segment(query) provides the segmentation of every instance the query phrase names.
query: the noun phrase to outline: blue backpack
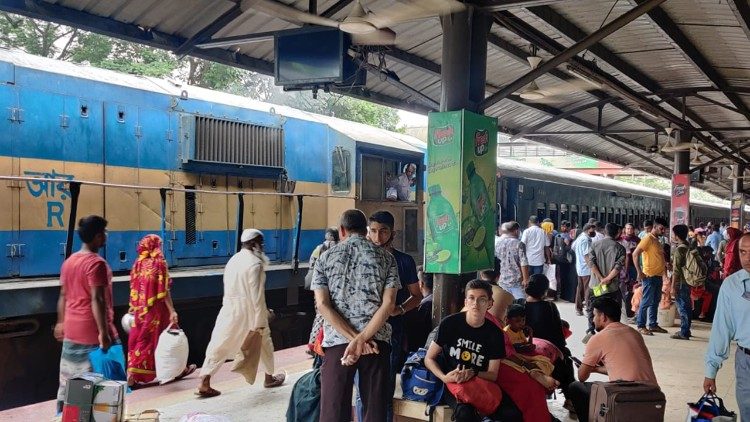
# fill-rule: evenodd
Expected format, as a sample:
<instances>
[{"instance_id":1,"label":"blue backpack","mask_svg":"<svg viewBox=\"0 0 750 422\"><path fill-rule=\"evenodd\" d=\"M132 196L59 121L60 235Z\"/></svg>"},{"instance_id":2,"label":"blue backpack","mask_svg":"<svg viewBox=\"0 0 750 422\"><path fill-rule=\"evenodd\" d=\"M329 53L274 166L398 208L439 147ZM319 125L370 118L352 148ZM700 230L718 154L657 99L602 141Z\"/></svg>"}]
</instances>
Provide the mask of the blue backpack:
<instances>
[{"instance_id":1,"label":"blue backpack","mask_svg":"<svg viewBox=\"0 0 750 422\"><path fill-rule=\"evenodd\" d=\"M403 398L414 401L425 402L428 406L433 407L437 405L441 400L444 388L442 381L430 372L424 365L424 360L427 350L423 347L408 356L401 372L401 381L403 394Z\"/></svg>"}]
</instances>

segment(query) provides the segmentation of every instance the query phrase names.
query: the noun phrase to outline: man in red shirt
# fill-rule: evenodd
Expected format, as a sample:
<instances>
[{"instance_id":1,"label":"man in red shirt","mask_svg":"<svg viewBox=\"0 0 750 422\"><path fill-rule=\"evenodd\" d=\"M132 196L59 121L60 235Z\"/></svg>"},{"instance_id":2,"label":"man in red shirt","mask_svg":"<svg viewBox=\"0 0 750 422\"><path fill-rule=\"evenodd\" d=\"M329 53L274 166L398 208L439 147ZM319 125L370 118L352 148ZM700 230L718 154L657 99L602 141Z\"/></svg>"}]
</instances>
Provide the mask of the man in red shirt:
<instances>
[{"instance_id":1,"label":"man in red shirt","mask_svg":"<svg viewBox=\"0 0 750 422\"><path fill-rule=\"evenodd\" d=\"M60 380L57 398L58 412L62 411L62 407L65 397L65 390L68 379L83 372L91 372L92 368L89 359L89 353L100 347L106 351L113 344L119 343L118 334L113 322L114 314L112 296L112 272L106 261L98 253L99 249L106 244L106 229L107 221L101 217L93 215L79 219L77 232L82 242L81 249L66 259L61 268L60 275L61 288L58 303L58 319L54 329L54 334L57 340L63 343L60 365Z\"/></svg>"}]
</instances>

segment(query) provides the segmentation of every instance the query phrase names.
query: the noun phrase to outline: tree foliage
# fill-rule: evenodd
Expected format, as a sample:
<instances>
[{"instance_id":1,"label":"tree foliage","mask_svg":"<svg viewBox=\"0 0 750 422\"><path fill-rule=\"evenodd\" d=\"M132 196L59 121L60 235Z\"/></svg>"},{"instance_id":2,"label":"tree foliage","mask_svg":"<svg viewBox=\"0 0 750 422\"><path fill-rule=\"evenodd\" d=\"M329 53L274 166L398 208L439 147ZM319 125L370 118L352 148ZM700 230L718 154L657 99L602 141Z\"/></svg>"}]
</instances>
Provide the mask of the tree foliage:
<instances>
[{"instance_id":1,"label":"tree foliage","mask_svg":"<svg viewBox=\"0 0 750 422\"><path fill-rule=\"evenodd\" d=\"M310 112L342 118L390 130L401 130L397 110L345 96L322 93L315 100L310 92L285 92L279 87L275 86L272 78L245 70L192 57L187 57L181 60L170 52L120 40L45 21L32 19L2 12L0 16L0 47L19 49L32 54L56 59L88 64L97 67L132 74L161 78L170 77L192 85L231 93L262 101L288 106Z\"/></svg>"}]
</instances>

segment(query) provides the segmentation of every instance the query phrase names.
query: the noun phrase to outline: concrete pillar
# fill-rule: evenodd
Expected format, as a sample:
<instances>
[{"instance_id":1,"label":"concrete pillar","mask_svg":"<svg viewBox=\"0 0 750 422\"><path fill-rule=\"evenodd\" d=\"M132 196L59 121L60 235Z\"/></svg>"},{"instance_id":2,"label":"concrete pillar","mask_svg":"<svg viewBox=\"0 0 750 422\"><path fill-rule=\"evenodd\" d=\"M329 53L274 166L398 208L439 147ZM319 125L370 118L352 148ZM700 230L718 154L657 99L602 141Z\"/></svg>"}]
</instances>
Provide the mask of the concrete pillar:
<instances>
[{"instance_id":1,"label":"concrete pillar","mask_svg":"<svg viewBox=\"0 0 750 422\"><path fill-rule=\"evenodd\" d=\"M477 112L485 96L487 48L487 35L492 24L492 17L468 5L465 11L441 17L441 23L443 31L442 68L442 87L440 111L451 111L464 109ZM433 325L437 325L443 318L461 309L463 303L461 289L465 282L473 278L475 273L458 275L434 274Z\"/></svg>"}]
</instances>

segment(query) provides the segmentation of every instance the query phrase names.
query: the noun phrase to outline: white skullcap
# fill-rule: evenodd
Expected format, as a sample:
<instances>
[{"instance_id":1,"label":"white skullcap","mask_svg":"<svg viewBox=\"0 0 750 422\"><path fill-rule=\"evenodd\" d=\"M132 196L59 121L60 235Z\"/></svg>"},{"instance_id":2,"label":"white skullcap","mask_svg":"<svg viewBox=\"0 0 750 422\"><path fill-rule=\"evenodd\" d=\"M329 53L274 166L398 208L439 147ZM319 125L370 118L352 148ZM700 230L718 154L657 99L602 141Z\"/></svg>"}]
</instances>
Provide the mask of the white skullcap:
<instances>
[{"instance_id":1,"label":"white skullcap","mask_svg":"<svg viewBox=\"0 0 750 422\"><path fill-rule=\"evenodd\" d=\"M246 229L242 232L240 240L242 242L247 242L256 238L256 237L263 236L262 232L260 230L254 229Z\"/></svg>"}]
</instances>

